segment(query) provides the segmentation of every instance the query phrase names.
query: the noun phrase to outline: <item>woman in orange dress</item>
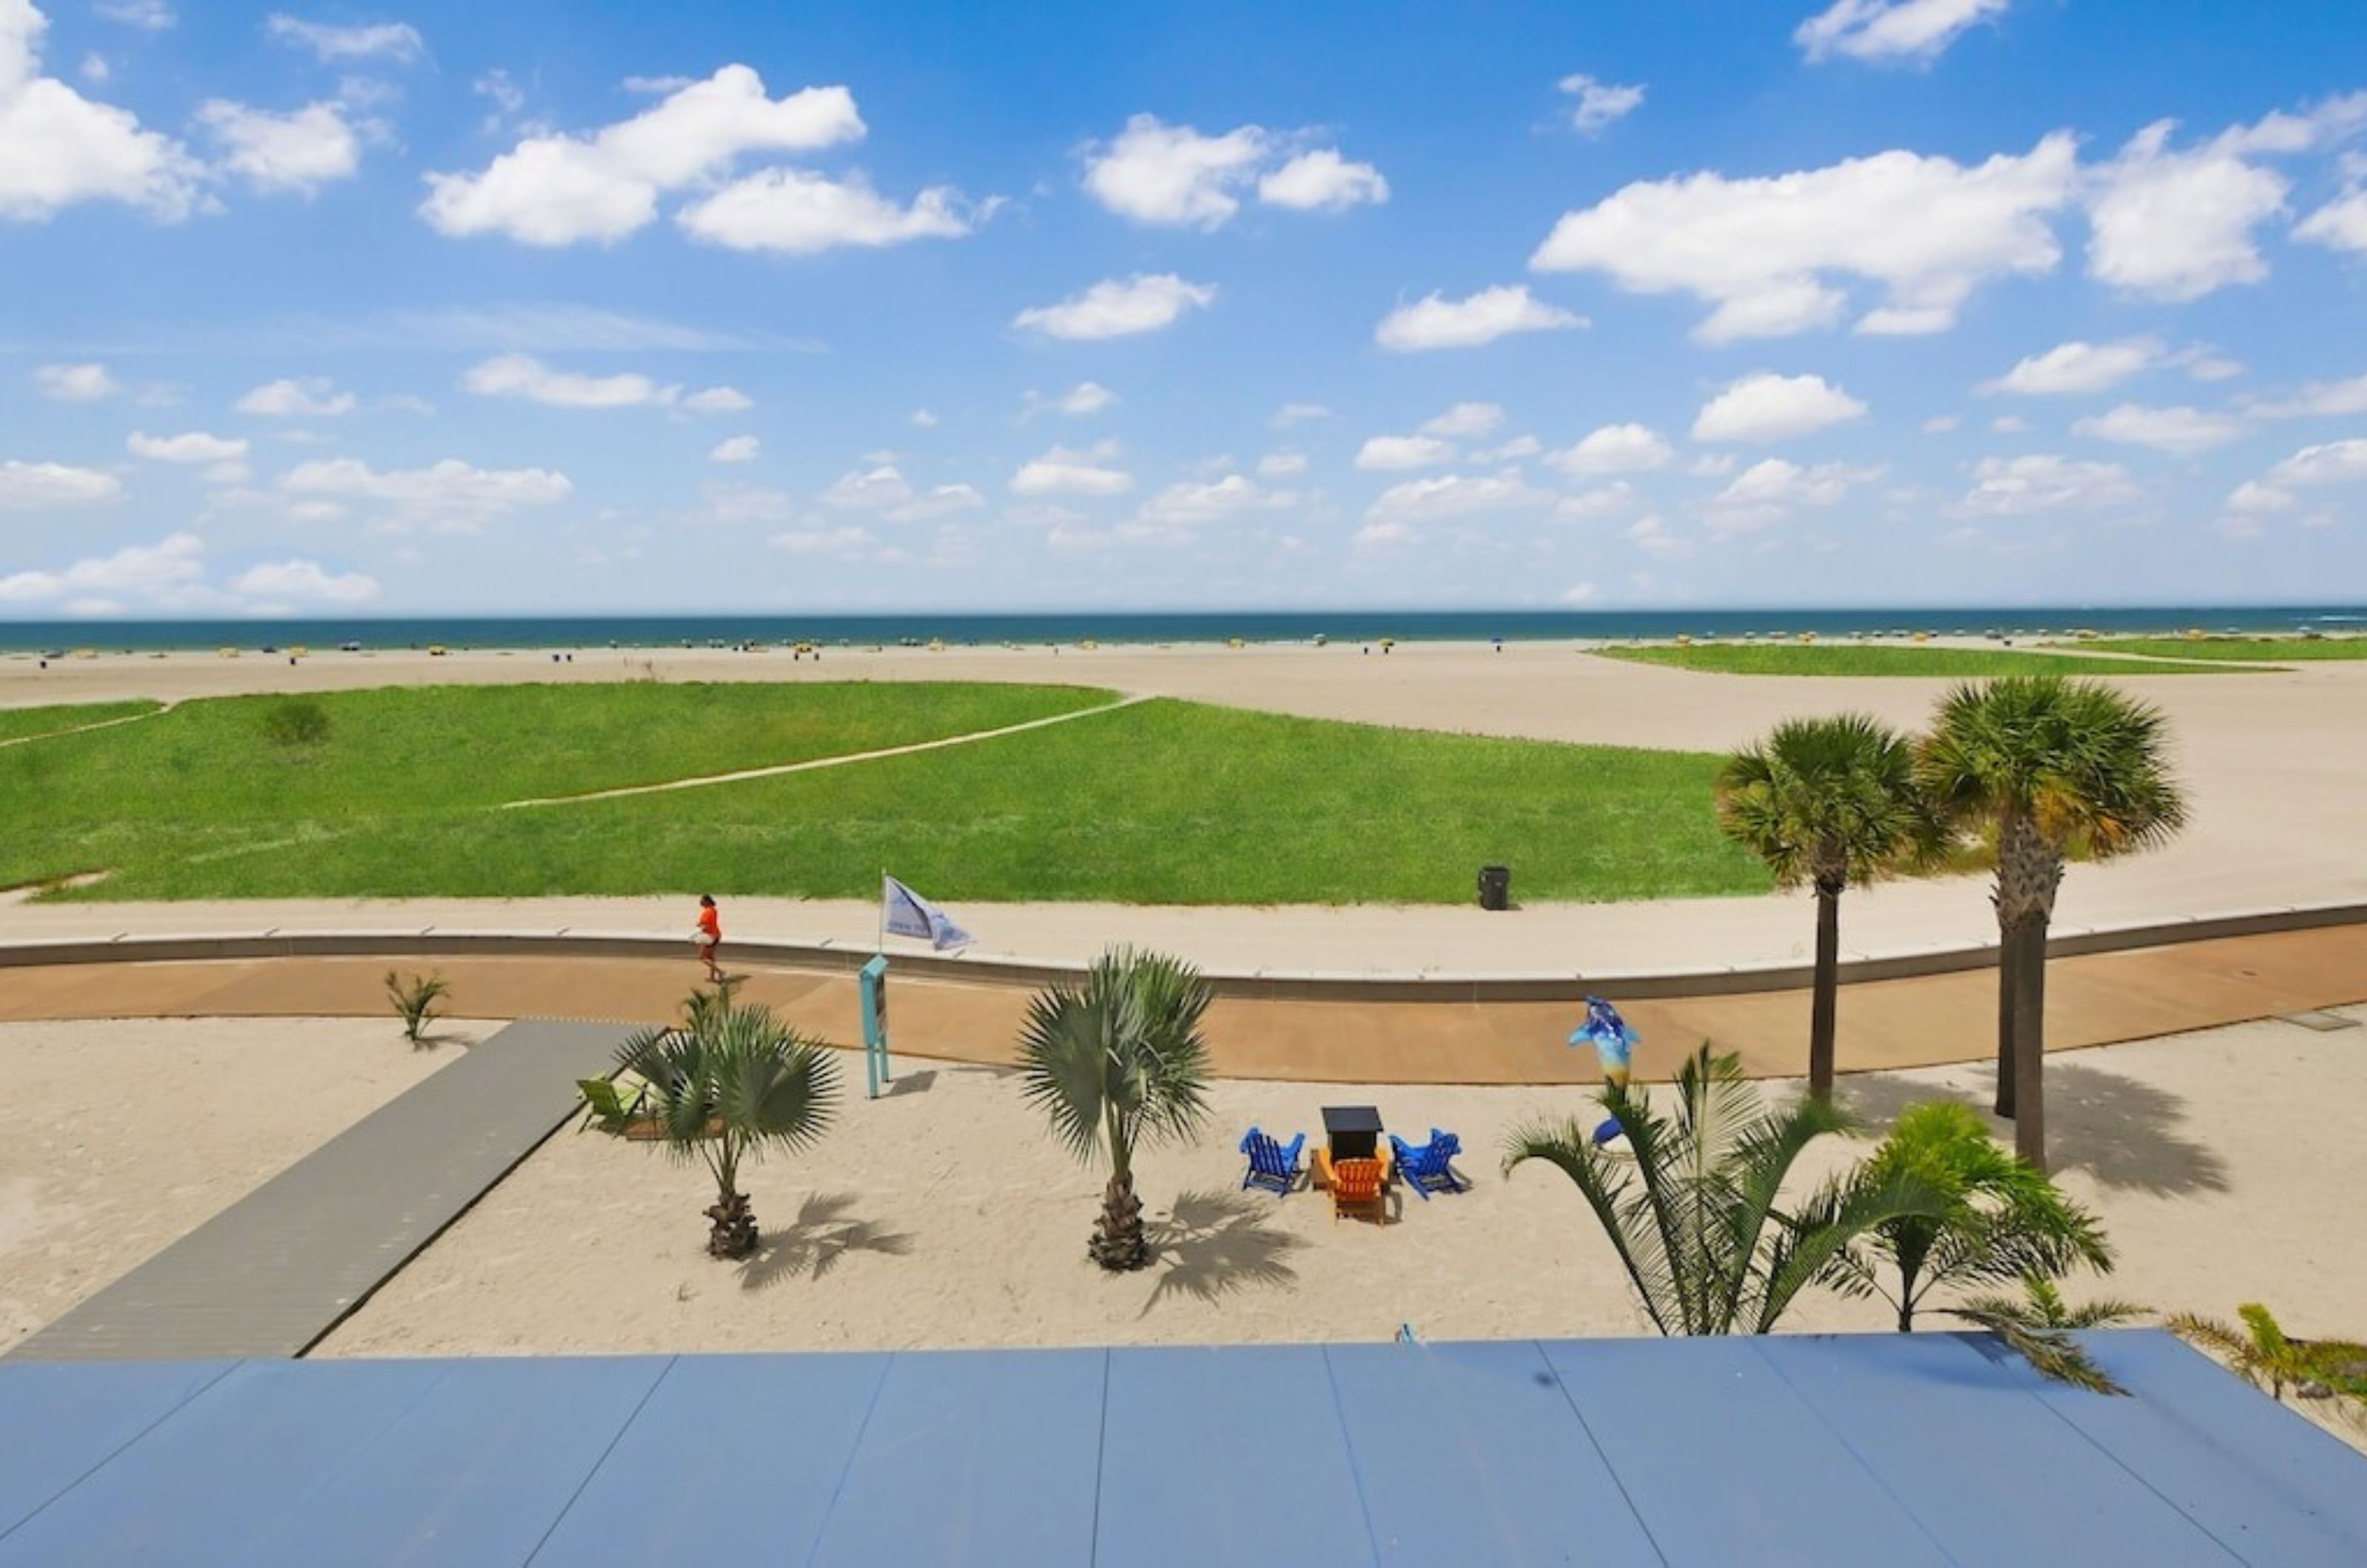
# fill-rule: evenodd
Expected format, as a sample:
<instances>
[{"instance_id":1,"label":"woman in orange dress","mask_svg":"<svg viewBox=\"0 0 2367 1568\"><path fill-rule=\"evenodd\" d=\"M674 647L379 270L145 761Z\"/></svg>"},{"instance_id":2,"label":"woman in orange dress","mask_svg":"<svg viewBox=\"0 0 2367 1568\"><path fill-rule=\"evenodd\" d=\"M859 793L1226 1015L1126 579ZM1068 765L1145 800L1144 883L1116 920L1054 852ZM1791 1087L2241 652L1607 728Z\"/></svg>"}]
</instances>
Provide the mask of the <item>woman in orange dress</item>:
<instances>
[{"instance_id":1,"label":"woman in orange dress","mask_svg":"<svg viewBox=\"0 0 2367 1568\"><path fill-rule=\"evenodd\" d=\"M719 985L725 977L717 962L717 953L721 935L719 913L715 898L710 895L701 895L695 938L699 957L705 965L708 982Z\"/></svg>"}]
</instances>

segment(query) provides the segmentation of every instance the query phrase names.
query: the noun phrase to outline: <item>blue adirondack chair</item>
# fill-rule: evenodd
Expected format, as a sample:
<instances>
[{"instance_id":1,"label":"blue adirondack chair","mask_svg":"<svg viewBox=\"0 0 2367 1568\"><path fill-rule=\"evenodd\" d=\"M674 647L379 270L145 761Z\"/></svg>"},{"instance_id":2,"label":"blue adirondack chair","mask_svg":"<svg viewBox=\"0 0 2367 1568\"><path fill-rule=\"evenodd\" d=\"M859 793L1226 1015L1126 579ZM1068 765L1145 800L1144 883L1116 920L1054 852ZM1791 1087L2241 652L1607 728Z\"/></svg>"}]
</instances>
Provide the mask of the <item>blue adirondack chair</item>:
<instances>
[{"instance_id":1,"label":"blue adirondack chair","mask_svg":"<svg viewBox=\"0 0 2367 1568\"><path fill-rule=\"evenodd\" d=\"M1289 1193L1300 1172L1299 1158L1305 1144L1305 1134L1297 1134L1285 1146L1253 1125L1240 1142L1240 1150L1250 1161L1241 1184L1243 1189L1253 1187L1273 1191L1277 1197Z\"/></svg>"},{"instance_id":2,"label":"blue adirondack chair","mask_svg":"<svg viewBox=\"0 0 2367 1568\"><path fill-rule=\"evenodd\" d=\"M1433 1127L1428 1143L1418 1148L1410 1145L1395 1134L1390 1135L1396 1170L1425 1202L1433 1192L1460 1192L1469 1184L1452 1169L1452 1158L1462 1151L1457 1135Z\"/></svg>"}]
</instances>

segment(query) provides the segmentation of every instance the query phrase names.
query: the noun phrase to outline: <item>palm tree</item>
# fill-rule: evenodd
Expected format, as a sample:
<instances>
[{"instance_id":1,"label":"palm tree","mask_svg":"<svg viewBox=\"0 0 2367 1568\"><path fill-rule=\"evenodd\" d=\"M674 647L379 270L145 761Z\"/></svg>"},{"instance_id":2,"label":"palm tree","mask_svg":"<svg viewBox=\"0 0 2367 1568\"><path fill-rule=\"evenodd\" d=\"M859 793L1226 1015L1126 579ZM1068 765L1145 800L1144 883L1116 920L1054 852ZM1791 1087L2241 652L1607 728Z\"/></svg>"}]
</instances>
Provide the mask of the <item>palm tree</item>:
<instances>
[{"instance_id":1,"label":"palm tree","mask_svg":"<svg viewBox=\"0 0 2367 1568\"><path fill-rule=\"evenodd\" d=\"M1942 836L1915 781L1910 741L1868 716L1850 716L1784 722L1764 741L1732 755L1716 782L1717 812L1725 835L1768 863L1781 887L1812 885L1817 897L1818 924L1809 1055L1810 1093L1829 1099L1835 1071L1840 900L1844 890L1937 851Z\"/></svg>"},{"instance_id":2,"label":"palm tree","mask_svg":"<svg viewBox=\"0 0 2367 1568\"><path fill-rule=\"evenodd\" d=\"M737 1186L741 1166L772 1150L795 1151L817 1141L830 1124L838 1090L836 1064L826 1051L779 1022L763 1004L736 1005L726 993L694 993L685 1025L640 1031L618 1049L617 1063L648 1084L636 1119L652 1125L674 1157L703 1163L717 1182L718 1202L705 1211L711 1223L708 1251L717 1258L743 1259L756 1251L761 1235L749 1201Z\"/></svg>"},{"instance_id":3,"label":"palm tree","mask_svg":"<svg viewBox=\"0 0 2367 1568\"><path fill-rule=\"evenodd\" d=\"M2023 1297L1997 1296L1971 1299L1946 1313L1994 1334L2046 1378L2106 1394L2124 1394L2127 1391L2100 1367L2070 1335L2075 1331L2116 1325L2146 1315L2146 1308L2124 1301L2098 1300L2075 1307L2067 1304L2052 1280L2033 1275L2023 1278Z\"/></svg>"},{"instance_id":4,"label":"palm tree","mask_svg":"<svg viewBox=\"0 0 2367 1568\"><path fill-rule=\"evenodd\" d=\"M2017 1120L2016 1152L2032 1166L2045 1169L2043 1068L2047 930L2067 855L2076 852L2099 860L2151 847L2169 838L2184 822L2187 805L2169 765L2166 721L2159 711L2097 682L2044 676L2016 676L1956 687L1942 701L1934 729L1918 755L1918 776L1937 812L1957 827L1993 831L1998 861L1993 898L1999 928L1999 1024L1998 1113Z\"/></svg>"},{"instance_id":5,"label":"palm tree","mask_svg":"<svg viewBox=\"0 0 2367 1568\"><path fill-rule=\"evenodd\" d=\"M1025 1097L1047 1114L1057 1136L1085 1164L1106 1158L1110 1172L1088 1254L1104 1268L1115 1271L1140 1269L1150 1258L1133 1179L1134 1152L1145 1138L1186 1138L1205 1121L1207 1054L1199 1023L1213 996L1195 968L1172 957L1120 948L1104 953L1079 984L1058 983L1032 998L1020 1045Z\"/></svg>"},{"instance_id":6,"label":"palm tree","mask_svg":"<svg viewBox=\"0 0 2367 1568\"><path fill-rule=\"evenodd\" d=\"M2045 1176L1999 1147L1973 1109L1945 1100L1909 1108L1873 1155L1856 1168L1852 1179L1880 1189L1907 1174L1947 1196L1944 1213L1903 1215L1882 1223L1837 1259L1826 1281L1851 1296L1879 1296L1895 1309L1899 1332L1911 1332L1916 1313L1935 1290L2006 1283L2027 1278L2046 1283L2082 1265L2108 1273L2113 1261L2096 1217L2063 1195Z\"/></svg>"},{"instance_id":7,"label":"palm tree","mask_svg":"<svg viewBox=\"0 0 2367 1568\"><path fill-rule=\"evenodd\" d=\"M2237 1373L2282 1402L2289 1386L2305 1397L2336 1397L2353 1420L2367 1414L2367 1346L2344 1341L2305 1340L2288 1337L2265 1305L2248 1303L2238 1309L2241 1326L2191 1314L2180 1314L2165 1320L2166 1327L2191 1342L2224 1356Z\"/></svg>"},{"instance_id":8,"label":"palm tree","mask_svg":"<svg viewBox=\"0 0 2367 1568\"><path fill-rule=\"evenodd\" d=\"M1850 1129L1850 1118L1829 1100L1806 1097L1783 1109L1770 1111L1733 1055L1715 1055L1705 1042L1678 1073L1675 1115L1660 1116L1642 1095L1608 1084L1598 1098L1626 1135L1634 1163L1607 1153L1577 1119L1518 1129L1509 1138L1505 1170L1536 1158L1561 1169L1583 1195L1625 1267L1646 1315L1664 1336L1770 1332L1801 1290L1819 1278L1849 1247L1883 1223L1917 1213L1937 1216L1945 1211L1945 1196L1908 1172L1885 1188L1832 1179L1789 1211L1779 1207L1782 1189L1796 1158L1817 1137Z\"/></svg>"}]
</instances>

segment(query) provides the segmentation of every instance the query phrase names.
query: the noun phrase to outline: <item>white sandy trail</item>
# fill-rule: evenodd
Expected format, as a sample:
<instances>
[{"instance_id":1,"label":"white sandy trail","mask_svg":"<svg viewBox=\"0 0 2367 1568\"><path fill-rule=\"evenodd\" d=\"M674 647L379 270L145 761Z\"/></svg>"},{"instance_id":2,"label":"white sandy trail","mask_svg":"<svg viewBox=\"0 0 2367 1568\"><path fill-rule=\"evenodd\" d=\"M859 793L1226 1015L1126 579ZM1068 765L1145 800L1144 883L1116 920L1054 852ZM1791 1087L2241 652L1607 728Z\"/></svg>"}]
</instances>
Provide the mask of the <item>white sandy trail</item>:
<instances>
[{"instance_id":1,"label":"white sandy trail","mask_svg":"<svg viewBox=\"0 0 2367 1568\"><path fill-rule=\"evenodd\" d=\"M1103 715L1153 699L1150 694L1129 695L1113 703L1036 719L985 731L973 732L900 746L767 767L552 797L542 797L503 803L499 810L548 807L628 797L761 779L925 752L989 740Z\"/></svg>"},{"instance_id":2,"label":"white sandy trail","mask_svg":"<svg viewBox=\"0 0 2367 1568\"><path fill-rule=\"evenodd\" d=\"M106 729L157 717L172 710L178 704L177 699L162 702L158 706L143 712L79 726L61 730L43 732L0 740L0 749Z\"/></svg>"}]
</instances>

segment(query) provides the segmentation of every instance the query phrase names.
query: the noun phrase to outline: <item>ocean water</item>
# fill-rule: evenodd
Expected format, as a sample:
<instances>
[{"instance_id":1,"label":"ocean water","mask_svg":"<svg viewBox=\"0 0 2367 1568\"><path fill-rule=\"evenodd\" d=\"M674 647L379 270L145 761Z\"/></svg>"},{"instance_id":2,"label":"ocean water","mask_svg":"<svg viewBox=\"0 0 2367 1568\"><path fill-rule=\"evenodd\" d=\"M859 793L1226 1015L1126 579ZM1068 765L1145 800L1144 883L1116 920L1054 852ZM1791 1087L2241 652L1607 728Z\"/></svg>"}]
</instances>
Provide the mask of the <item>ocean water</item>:
<instances>
[{"instance_id":1,"label":"ocean water","mask_svg":"<svg viewBox=\"0 0 2367 1568\"><path fill-rule=\"evenodd\" d=\"M320 653L356 641L367 648L537 649L664 648L807 642L865 647L942 640L949 645L1134 644L1243 641L1263 642L1450 641L1667 638L1676 636L1790 635L1809 630L1827 637L1913 631L2030 636L2087 628L2112 635L2190 629L2257 633L2367 631L2367 605L2321 605L1560 612L1369 611L1256 613L800 615L334 618L216 621L100 621L0 623L0 652L85 649L127 651L304 647Z\"/></svg>"}]
</instances>

